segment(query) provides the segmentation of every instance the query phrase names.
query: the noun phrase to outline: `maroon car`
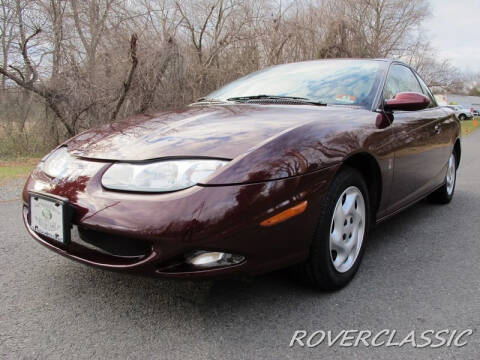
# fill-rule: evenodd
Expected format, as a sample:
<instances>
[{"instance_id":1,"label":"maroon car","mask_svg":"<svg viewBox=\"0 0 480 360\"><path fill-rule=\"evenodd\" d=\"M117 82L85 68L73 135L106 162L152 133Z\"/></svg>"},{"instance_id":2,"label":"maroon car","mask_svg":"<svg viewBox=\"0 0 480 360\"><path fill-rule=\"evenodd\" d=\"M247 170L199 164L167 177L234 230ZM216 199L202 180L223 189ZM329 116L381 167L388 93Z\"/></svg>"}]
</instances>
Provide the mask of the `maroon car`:
<instances>
[{"instance_id":1,"label":"maroon car","mask_svg":"<svg viewBox=\"0 0 480 360\"><path fill-rule=\"evenodd\" d=\"M461 154L459 122L450 109L439 107L427 86L412 68L396 60L347 60L314 61L274 66L252 74L231 83L184 109L141 115L82 133L61 145L44 158L28 179L23 194L23 216L28 232L40 243L66 257L101 268L157 276L184 278L259 274L294 264L304 279L320 289L337 289L352 279L360 264L370 227L427 196L440 203L449 203L454 193L456 174Z\"/></svg>"}]
</instances>

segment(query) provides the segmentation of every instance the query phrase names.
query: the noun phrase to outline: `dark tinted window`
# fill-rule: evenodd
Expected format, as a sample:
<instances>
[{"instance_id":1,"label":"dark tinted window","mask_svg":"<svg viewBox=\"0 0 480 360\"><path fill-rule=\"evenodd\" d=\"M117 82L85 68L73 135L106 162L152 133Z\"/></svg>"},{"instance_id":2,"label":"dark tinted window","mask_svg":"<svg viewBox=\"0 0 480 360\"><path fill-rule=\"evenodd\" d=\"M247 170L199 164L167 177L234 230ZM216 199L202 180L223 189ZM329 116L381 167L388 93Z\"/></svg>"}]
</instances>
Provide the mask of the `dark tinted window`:
<instances>
[{"instance_id":1,"label":"dark tinted window","mask_svg":"<svg viewBox=\"0 0 480 360\"><path fill-rule=\"evenodd\" d=\"M422 94L423 92L417 79L414 75L410 69L404 66L395 64L391 68L387 82L384 92L384 99L393 99L395 95L401 92L414 92Z\"/></svg>"},{"instance_id":2,"label":"dark tinted window","mask_svg":"<svg viewBox=\"0 0 480 360\"><path fill-rule=\"evenodd\" d=\"M225 100L236 97L262 95L287 96L302 97L332 105L356 105L370 108L377 91L384 68L384 62L366 60L325 60L281 65L268 68L246 76L229 84L207 96L214 99Z\"/></svg>"}]
</instances>

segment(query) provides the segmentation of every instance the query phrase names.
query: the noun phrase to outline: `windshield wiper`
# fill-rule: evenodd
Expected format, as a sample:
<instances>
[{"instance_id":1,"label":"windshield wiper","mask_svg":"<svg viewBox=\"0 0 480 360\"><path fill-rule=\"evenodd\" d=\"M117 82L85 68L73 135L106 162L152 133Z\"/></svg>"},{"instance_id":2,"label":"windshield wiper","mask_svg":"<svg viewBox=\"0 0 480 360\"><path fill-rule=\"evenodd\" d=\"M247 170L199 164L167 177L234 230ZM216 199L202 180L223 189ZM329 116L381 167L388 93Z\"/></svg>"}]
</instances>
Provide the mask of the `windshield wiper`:
<instances>
[{"instance_id":1,"label":"windshield wiper","mask_svg":"<svg viewBox=\"0 0 480 360\"><path fill-rule=\"evenodd\" d=\"M225 102L224 100L212 98L204 97L199 99L195 102L197 103L204 102L214 103Z\"/></svg>"},{"instance_id":2,"label":"windshield wiper","mask_svg":"<svg viewBox=\"0 0 480 360\"><path fill-rule=\"evenodd\" d=\"M299 97L288 96L266 95L253 95L251 96L244 96L228 98L227 101L247 102L251 100L289 100L296 101L303 104L308 104L320 106L327 106L327 104L322 102L315 101L307 98Z\"/></svg>"},{"instance_id":3,"label":"windshield wiper","mask_svg":"<svg viewBox=\"0 0 480 360\"><path fill-rule=\"evenodd\" d=\"M228 102L224 100L218 99L213 98L203 97L194 102L190 104L190 106L203 105L220 105L227 104Z\"/></svg>"}]
</instances>

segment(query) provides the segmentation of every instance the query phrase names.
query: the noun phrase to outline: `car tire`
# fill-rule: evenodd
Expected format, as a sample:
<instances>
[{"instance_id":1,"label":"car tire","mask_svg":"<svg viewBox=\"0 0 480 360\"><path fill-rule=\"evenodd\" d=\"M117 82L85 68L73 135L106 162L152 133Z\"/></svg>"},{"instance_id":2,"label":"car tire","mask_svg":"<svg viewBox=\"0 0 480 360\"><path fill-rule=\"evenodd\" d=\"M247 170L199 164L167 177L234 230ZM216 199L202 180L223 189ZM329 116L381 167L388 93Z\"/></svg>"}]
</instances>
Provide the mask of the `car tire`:
<instances>
[{"instance_id":1,"label":"car tire","mask_svg":"<svg viewBox=\"0 0 480 360\"><path fill-rule=\"evenodd\" d=\"M456 153L452 151L447 167L447 172L445 177L445 181L444 185L431 194L429 198L432 201L439 204L447 204L451 202L453 198L455 190L456 182L457 162L458 164Z\"/></svg>"},{"instance_id":2,"label":"car tire","mask_svg":"<svg viewBox=\"0 0 480 360\"><path fill-rule=\"evenodd\" d=\"M309 257L305 262L299 265L298 270L301 280L316 288L323 290L336 290L341 288L351 281L358 269L363 255L370 226L370 203L367 186L361 174L356 169L345 167L334 177L322 206L315 235L311 245Z\"/></svg>"},{"instance_id":3,"label":"car tire","mask_svg":"<svg viewBox=\"0 0 480 360\"><path fill-rule=\"evenodd\" d=\"M460 114L459 116L459 120L463 121L464 120L466 119L466 115L464 114Z\"/></svg>"}]
</instances>

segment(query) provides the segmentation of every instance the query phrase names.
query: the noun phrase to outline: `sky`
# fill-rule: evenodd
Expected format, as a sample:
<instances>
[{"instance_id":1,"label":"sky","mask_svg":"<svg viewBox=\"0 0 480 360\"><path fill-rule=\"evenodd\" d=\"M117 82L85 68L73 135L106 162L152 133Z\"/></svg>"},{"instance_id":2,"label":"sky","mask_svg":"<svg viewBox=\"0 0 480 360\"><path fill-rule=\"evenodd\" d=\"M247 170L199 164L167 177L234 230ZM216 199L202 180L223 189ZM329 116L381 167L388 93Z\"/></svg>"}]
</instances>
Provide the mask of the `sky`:
<instances>
[{"instance_id":1,"label":"sky","mask_svg":"<svg viewBox=\"0 0 480 360\"><path fill-rule=\"evenodd\" d=\"M469 73L473 72L480 73L480 0L430 0L431 8L431 15L423 25L424 29L428 31L428 36L431 40L431 45L438 50L438 53L441 58L449 59L451 64L463 71Z\"/></svg>"}]
</instances>

